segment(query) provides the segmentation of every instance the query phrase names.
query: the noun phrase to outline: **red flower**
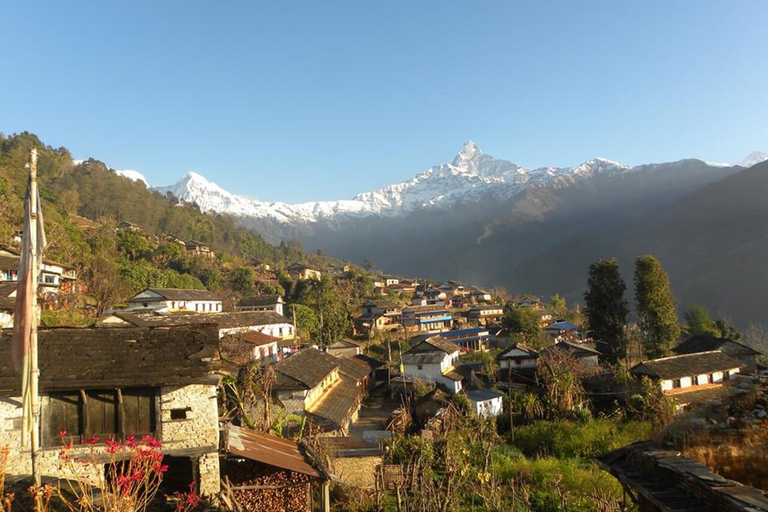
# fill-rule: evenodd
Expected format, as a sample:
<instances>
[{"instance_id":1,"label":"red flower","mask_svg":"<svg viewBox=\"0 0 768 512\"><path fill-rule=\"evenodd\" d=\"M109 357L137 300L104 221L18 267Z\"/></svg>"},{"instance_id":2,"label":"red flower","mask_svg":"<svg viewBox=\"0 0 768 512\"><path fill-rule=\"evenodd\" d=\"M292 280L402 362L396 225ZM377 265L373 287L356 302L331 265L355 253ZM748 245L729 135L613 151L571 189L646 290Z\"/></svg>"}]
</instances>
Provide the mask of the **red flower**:
<instances>
[{"instance_id":1,"label":"red flower","mask_svg":"<svg viewBox=\"0 0 768 512\"><path fill-rule=\"evenodd\" d=\"M107 453L111 454L115 454L116 452L120 450L121 446L119 443L113 440L107 440L106 443L106 449Z\"/></svg>"},{"instance_id":2,"label":"red flower","mask_svg":"<svg viewBox=\"0 0 768 512\"><path fill-rule=\"evenodd\" d=\"M187 503L193 506L200 502L200 496L198 495L193 491L188 494L186 499Z\"/></svg>"},{"instance_id":3,"label":"red flower","mask_svg":"<svg viewBox=\"0 0 768 512\"><path fill-rule=\"evenodd\" d=\"M91 437L93 438L83 440L83 443L91 445L94 445L98 443L99 441L99 437L97 436Z\"/></svg>"},{"instance_id":4,"label":"red flower","mask_svg":"<svg viewBox=\"0 0 768 512\"><path fill-rule=\"evenodd\" d=\"M167 471L169 466L168 465L164 465L157 463L153 468L154 471L161 474Z\"/></svg>"},{"instance_id":5,"label":"red flower","mask_svg":"<svg viewBox=\"0 0 768 512\"><path fill-rule=\"evenodd\" d=\"M59 436L62 438L66 437L68 432L66 431L68 430L62 430L59 432Z\"/></svg>"}]
</instances>

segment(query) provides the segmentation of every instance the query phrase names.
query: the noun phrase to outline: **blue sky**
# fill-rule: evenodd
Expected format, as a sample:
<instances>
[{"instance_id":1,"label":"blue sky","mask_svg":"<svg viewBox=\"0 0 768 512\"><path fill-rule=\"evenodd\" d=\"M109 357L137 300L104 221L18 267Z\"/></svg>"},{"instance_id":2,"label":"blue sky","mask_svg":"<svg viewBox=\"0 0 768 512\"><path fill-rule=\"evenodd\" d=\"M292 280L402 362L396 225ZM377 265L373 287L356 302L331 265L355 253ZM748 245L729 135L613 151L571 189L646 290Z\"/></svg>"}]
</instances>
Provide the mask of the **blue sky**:
<instances>
[{"instance_id":1,"label":"blue sky","mask_svg":"<svg viewBox=\"0 0 768 512\"><path fill-rule=\"evenodd\" d=\"M48 144L68 147L76 158L94 156L114 168L138 169L155 185L170 184L192 169L234 192L263 200L300 201L343 198L406 179L436 163L449 161L467 139L473 139L485 152L526 166L575 165L597 155L633 164L697 157L711 161L738 162L754 149L768 150L768 42L763 29L768 19L768 1L587 1L549 2L421 1L328 1L318 2L11 2L1 14L0 129L5 134L26 130L38 133Z\"/></svg>"}]
</instances>

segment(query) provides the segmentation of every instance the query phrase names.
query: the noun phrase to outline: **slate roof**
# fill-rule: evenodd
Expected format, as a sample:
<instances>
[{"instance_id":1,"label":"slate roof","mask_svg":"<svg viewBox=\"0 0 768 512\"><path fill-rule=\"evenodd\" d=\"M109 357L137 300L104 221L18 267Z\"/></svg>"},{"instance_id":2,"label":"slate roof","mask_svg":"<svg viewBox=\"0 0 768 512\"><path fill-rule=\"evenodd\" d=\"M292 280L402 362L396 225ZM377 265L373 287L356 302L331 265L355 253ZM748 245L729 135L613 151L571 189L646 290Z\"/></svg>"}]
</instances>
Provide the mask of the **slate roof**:
<instances>
[{"instance_id":1,"label":"slate roof","mask_svg":"<svg viewBox=\"0 0 768 512\"><path fill-rule=\"evenodd\" d=\"M711 351L698 353L679 355L641 362L629 370L634 374L642 375L665 380L703 374L735 368L739 368L743 365L720 351Z\"/></svg>"},{"instance_id":2,"label":"slate roof","mask_svg":"<svg viewBox=\"0 0 768 512\"><path fill-rule=\"evenodd\" d=\"M369 300L363 304L363 307L368 307L373 306L380 309L398 309L399 306L390 301L386 300Z\"/></svg>"},{"instance_id":3,"label":"slate roof","mask_svg":"<svg viewBox=\"0 0 768 512\"><path fill-rule=\"evenodd\" d=\"M412 353L431 352L440 351L447 354L451 354L462 349L458 345L439 336L433 336L422 341L410 349L407 353Z\"/></svg>"},{"instance_id":4,"label":"slate roof","mask_svg":"<svg viewBox=\"0 0 768 512\"><path fill-rule=\"evenodd\" d=\"M413 365L434 364L442 362L446 355L442 352L435 351L431 352L421 352L417 353L407 352L402 355L402 363L406 365Z\"/></svg>"},{"instance_id":5,"label":"slate roof","mask_svg":"<svg viewBox=\"0 0 768 512\"><path fill-rule=\"evenodd\" d=\"M216 324L221 329L289 323L287 318L272 311L244 311L213 313L197 313L162 315L145 314L141 315L123 311L119 311L110 315L121 319L127 325L146 327L175 326L210 323ZM119 327L120 324L107 324L103 320L96 325L102 327Z\"/></svg>"},{"instance_id":6,"label":"slate roof","mask_svg":"<svg viewBox=\"0 0 768 512\"><path fill-rule=\"evenodd\" d=\"M334 370L340 367L340 360L333 356L313 348L307 348L273 365L272 368L277 372L278 376L275 389L311 389L319 384Z\"/></svg>"},{"instance_id":7,"label":"slate roof","mask_svg":"<svg viewBox=\"0 0 768 512\"><path fill-rule=\"evenodd\" d=\"M167 300L184 301L220 301L220 299L207 290L184 289L172 288L148 288L136 295L138 295L147 291L151 291L158 294ZM145 299L134 297L128 300L140 302Z\"/></svg>"},{"instance_id":8,"label":"slate roof","mask_svg":"<svg viewBox=\"0 0 768 512\"><path fill-rule=\"evenodd\" d=\"M239 340L246 342L250 344L258 346L267 345L273 343L278 343L282 339L275 337L256 331L248 331L235 334L234 337Z\"/></svg>"},{"instance_id":9,"label":"slate roof","mask_svg":"<svg viewBox=\"0 0 768 512\"><path fill-rule=\"evenodd\" d=\"M371 369L348 358L340 357L342 358L338 358L339 364L339 372L357 382L359 382L366 378L371 373Z\"/></svg>"},{"instance_id":10,"label":"slate roof","mask_svg":"<svg viewBox=\"0 0 768 512\"><path fill-rule=\"evenodd\" d=\"M488 390L467 390L466 393L468 399L475 402L481 402L490 400L502 397L503 395L497 392L492 391Z\"/></svg>"},{"instance_id":11,"label":"slate roof","mask_svg":"<svg viewBox=\"0 0 768 512\"><path fill-rule=\"evenodd\" d=\"M349 358L351 360L362 366L366 367L371 371L373 371L384 366L385 363L376 359L363 354L357 354Z\"/></svg>"},{"instance_id":12,"label":"slate roof","mask_svg":"<svg viewBox=\"0 0 768 512\"><path fill-rule=\"evenodd\" d=\"M599 356L600 352L594 349L581 345L572 343L565 341L561 341L540 351L540 355L545 355L554 350L561 350L566 352L577 358L582 358L594 356Z\"/></svg>"},{"instance_id":13,"label":"slate roof","mask_svg":"<svg viewBox=\"0 0 768 512\"><path fill-rule=\"evenodd\" d=\"M357 382L353 379L349 378L345 376L341 376L339 380L331 388L326 391L324 396L314 404L307 412L311 415L319 419L320 426L326 430L334 430L345 425L359 405L360 393Z\"/></svg>"},{"instance_id":14,"label":"slate roof","mask_svg":"<svg viewBox=\"0 0 768 512\"><path fill-rule=\"evenodd\" d=\"M352 340L344 338L337 341L330 345L329 348L335 349L358 348L360 347L360 344Z\"/></svg>"},{"instance_id":15,"label":"slate roof","mask_svg":"<svg viewBox=\"0 0 768 512\"><path fill-rule=\"evenodd\" d=\"M237 307L248 307L271 306L276 304L282 301L280 295L266 295L262 296L254 296L244 297L237 303Z\"/></svg>"},{"instance_id":16,"label":"slate roof","mask_svg":"<svg viewBox=\"0 0 768 512\"><path fill-rule=\"evenodd\" d=\"M531 349L522 343L518 342L513 345L498 355L496 359L507 359L524 358L524 356L507 356L508 353L512 351L517 349L528 353L531 357L538 358L539 354L535 350Z\"/></svg>"},{"instance_id":17,"label":"slate roof","mask_svg":"<svg viewBox=\"0 0 768 512\"><path fill-rule=\"evenodd\" d=\"M38 333L38 346L40 373L40 390L45 391L140 386L159 386L217 382L210 374L219 369L220 363L216 354L219 345L218 332L213 324L170 328L136 328L114 329L70 328L40 329ZM13 370L10 354L10 329L0 333L0 393L7 395L20 392L21 375Z\"/></svg>"},{"instance_id":18,"label":"slate roof","mask_svg":"<svg viewBox=\"0 0 768 512\"><path fill-rule=\"evenodd\" d=\"M655 448L651 443L644 442L630 445L601 456L596 459L598 466L618 479L623 485L628 487L652 504L654 509L667 512L768 512L768 499L762 491L725 478L713 472L706 466L696 461L682 456L677 452Z\"/></svg>"},{"instance_id":19,"label":"slate roof","mask_svg":"<svg viewBox=\"0 0 768 512\"><path fill-rule=\"evenodd\" d=\"M574 324L570 322L564 321L556 322L549 325L544 329L547 330L551 329L562 330L578 330L578 327Z\"/></svg>"},{"instance_id":20,"label":"slate roof","mask_svg":"<svg viewBox=\"0 0 768 512\"><path fill-rule=\"evenodd\" d=\"M672 349L678 355L704 352L718 350L726 346L733 349L734 353L749 355L759 355L759 352L739 342L725 338L720 338L712 336L703 335L693 336L688 338Z\"/></svg>"}]
</instances>

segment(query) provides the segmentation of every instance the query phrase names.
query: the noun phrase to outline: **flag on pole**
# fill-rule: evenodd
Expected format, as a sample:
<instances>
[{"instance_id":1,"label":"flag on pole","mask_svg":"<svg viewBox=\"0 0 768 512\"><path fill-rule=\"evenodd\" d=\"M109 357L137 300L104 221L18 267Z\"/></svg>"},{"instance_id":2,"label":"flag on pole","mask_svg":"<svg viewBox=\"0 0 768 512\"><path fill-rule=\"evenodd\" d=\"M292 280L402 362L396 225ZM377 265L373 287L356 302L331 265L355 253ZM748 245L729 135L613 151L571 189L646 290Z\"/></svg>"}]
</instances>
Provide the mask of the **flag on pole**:
<instances>
[{"instance_id":1,"label":"flag on pole","mask_svg":"<svg viewBox=\"0 0 768 512\"><path fill-rule=\"evenodd\" d=\"M34 164L27 187L24 205L24 220L15 309L12 342L12 358L15 370L22 370L23 437L31 433L33 429L32 400L31 392L32 376L32 362L29 357L33 336L33 331L37 324L37 293L36 270L40 269L43 254L46 244L42 212L37 187ZM36 153L31 157L36 161Z\"/></svg>"}]
</instances>

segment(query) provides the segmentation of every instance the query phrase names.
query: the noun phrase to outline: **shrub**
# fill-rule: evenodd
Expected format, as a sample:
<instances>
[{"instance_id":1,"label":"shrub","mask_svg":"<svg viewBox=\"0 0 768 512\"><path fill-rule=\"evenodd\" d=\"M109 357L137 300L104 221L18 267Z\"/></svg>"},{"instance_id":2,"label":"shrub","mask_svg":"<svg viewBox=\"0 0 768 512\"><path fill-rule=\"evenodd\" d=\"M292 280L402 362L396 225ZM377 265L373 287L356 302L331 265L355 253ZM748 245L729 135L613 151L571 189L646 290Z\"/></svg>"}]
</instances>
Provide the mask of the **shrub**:
<instances>
[{"instance_id":1,"label":"shrub","mask_svg":"<svg viewBox=\"0 0 768 512\"><path fill-rule=\"evenodd\" d=\"M620 423L605 419L593 419L582 423L567 421L540 421L515 429L513 442L526 456L552 456L560 458L579 457L593 457L608 452L636 441L650 439L653 429L649 422L630 422Z\"/></svg>"}]
</instances>

